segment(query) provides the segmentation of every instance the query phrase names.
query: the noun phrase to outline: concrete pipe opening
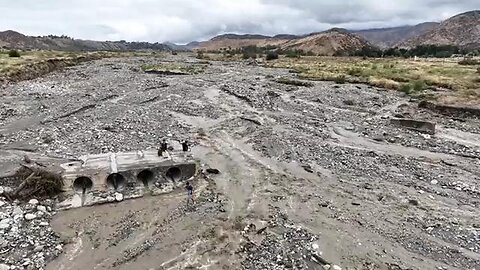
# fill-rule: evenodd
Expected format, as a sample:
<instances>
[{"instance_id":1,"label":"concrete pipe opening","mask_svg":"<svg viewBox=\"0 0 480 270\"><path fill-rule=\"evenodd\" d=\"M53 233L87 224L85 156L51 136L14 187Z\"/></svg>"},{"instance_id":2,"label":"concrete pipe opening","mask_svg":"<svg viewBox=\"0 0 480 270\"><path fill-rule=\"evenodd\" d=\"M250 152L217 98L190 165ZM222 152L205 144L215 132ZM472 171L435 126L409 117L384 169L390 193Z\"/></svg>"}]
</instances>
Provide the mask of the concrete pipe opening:
<instances>
[{"instance_id":1,"label":"concrete pipe opening","mask_svg":"<svg viewBox=\"0 0 480 270\"><path fill-rule=\"evenodd\" d=\"M92 180L88 177L86 177L82 176L75 179L75 180L73 183L73 189L75 192L84 194L85 193L92 189L93 185L93 184Z\"/></svg>"},{"instance_id":2,"label":"concrete pipe opening","mask_svg":"<svg viewBox=\"0 0 480 270\"><path fill-rule=\"evenodd\" d=\"M110 174L107 178L107 187L111 189L120 190L121 190L125 187L126 183L126 180L124 176L118 173L112 173L114 174Z\"/></svg>"},{"instance_id":3,"label":"concrete pipe opening","mask_svg":"<svg viewBox=\"0 0 480 270\"><path fill-rule=\"evenodd\" d=\"M145 185L143 186L147 186L152 185L155 180L155 176L153 172L150 170L142 170L137 176L138 181L140 181Z\"/></svg>"},{"instance_id":4,"label":"concrete pipe opening","mask_svg":"<svg viewBox=\"0 0 480 270\"><path fill-rule=\"evenodd\" d=\"M172 180L174 182L181 180L182 176L182 172L181 172L180 168L176 167L172 167L168 169L166 173L166 177L168 180Z\"/></svg>"}]
</instances>

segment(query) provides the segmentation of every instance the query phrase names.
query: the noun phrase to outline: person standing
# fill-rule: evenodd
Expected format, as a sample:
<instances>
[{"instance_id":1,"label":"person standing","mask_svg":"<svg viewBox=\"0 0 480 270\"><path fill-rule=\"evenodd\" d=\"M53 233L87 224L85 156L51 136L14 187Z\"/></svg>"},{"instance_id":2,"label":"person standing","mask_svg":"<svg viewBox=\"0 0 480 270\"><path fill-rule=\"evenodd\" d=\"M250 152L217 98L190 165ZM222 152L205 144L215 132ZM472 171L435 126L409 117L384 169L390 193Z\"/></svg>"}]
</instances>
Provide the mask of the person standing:
<instances>
[{"instance_id":1,"label":"person standing","mask_svg":"<svg viewBox=\"0 0 480 270\"><path fill-rule=\"evenodd\" d=\"M193 194L193 186L189 183L191 182L187 181L185 187L187 191L187 204L191 201L193 203L194 203Z\"/></svg>"}]
</instances>

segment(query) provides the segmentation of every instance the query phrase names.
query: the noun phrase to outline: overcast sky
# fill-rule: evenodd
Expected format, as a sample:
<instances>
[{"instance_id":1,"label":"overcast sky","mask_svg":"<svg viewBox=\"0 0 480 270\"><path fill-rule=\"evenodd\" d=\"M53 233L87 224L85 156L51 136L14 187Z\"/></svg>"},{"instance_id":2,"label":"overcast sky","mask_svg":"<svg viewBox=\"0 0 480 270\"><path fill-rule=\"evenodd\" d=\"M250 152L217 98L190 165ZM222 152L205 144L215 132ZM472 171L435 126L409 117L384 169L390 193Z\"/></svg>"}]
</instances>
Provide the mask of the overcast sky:
<instances>
[{"instance_id":1,"label":"overcast sky","mask_svg":"<svg viewBox=\"0 0 480 270\"><path fill-rule=\"evenodd\" d=\"M376 27L385 27L412 24L428 21L440 21L458 13L480 8L480 0L74 0L0 0L0 31L9 29L30 35L64 34L76 38L100 40L117 40L161 42L168 41L184 43L194 40L204 40L223 33L251 33L272 35L281 33L292 34L301 34L325 30L334 27L341 27L351 29L362 29Z\"/></svg>"}]
</instances>

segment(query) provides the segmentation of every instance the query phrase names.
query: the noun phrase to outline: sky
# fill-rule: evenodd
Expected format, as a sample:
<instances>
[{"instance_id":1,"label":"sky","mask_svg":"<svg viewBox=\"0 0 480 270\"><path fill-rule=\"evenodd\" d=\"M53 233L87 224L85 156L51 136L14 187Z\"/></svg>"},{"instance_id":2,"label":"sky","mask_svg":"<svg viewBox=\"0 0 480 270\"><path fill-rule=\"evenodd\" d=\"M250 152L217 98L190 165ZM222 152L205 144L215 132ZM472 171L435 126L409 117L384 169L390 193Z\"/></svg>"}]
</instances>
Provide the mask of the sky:
<instances>
[{"instance_id":1,"label":"sky","mask_svg":"<svg viewBox=\"0 0 480 270\"><path fill-rule=\"evenodd\" d=\"M202 41L222 33L246 33L270 35L281 34L303 34L321 31L336 27L346 28L354 30L407 25L412 25L427 21L440 21L462 12L480 9L480 0L74 0L0 0L0 31L13 30L32 36L53 34L58 36L63 34L76 38L98 40L115 40L186 43L192 41Z\"/></svg>"}]
</instances>

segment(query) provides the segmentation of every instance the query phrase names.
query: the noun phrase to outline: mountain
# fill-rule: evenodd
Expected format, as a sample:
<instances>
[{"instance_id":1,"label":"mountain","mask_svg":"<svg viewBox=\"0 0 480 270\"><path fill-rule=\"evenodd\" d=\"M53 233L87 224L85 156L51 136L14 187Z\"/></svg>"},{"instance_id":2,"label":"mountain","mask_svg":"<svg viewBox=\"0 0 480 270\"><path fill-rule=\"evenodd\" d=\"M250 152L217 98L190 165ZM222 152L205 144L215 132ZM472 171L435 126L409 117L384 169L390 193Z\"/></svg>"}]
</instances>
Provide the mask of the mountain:
<instances>
[{"instance_id":1,"label":"mountain","mask_svg":"<svg viewBox=\"0 0 480 270\"><path fill-rule=\"evenodd\" d=\"M245 35L227 34L215 37L208 41L202 42L196 49L207 51L217 51L226 48L237 49L248 46L267 47L274 47L285 50L302 50L306 52L311 52L315 54L324 55L349 54L367 47L372 47L372 45L359 36L351 33L344 29L332 29L324 32L314 33L305 36L285 35L277 35L272 37L260 35Z\"/></svg>"},{"instance_id":2,"label":"mountain","mask_svg":"<svg viewBox=\"0 0 480 270\"><path fill-rule=\"evenodd\" d=\"M248 46L253 46L262 47L273 46L278 47L282 44L287 42L291 40L291 38L287 36L281 35L274 37L265 36L261 35L246 35L226 34L224 35L217 36L208 41L202 42L199 45L196 49L207 51L217 51L226 48L237 49Z\"/></svg>"},{"instance_id":3,"label":"mountain","mask_svg":"<svg viewBox=\"0 0 480 270\"><path fill-rule=\"evenodd\" d=\"M312 34L304 37L291 40L281 45L280 48L285 50L290 49L298 49L307 52L311 52L318 55L325 55L329 56L338 55L349 55L366 48L371 48L375 47L363 38L355 34L349 33L347 30L335 28L324 32Z\"/></svg>"},{"instance_id":4,"label":"mountain","mask_svg":"<svg viewBox=\"0 0 480 270\"><path fill-rule=\"evenodd\" d=\"M411 38L401 44L401 47L414 47L420 45L427 45L431 44L436 45L453 45L465 48L476 48L480 47L480 10L476 10L457 15L446 20L439 24L438 26L427 32L418 36Z\"/></svg>"},{"instance_id":5,"label":"mountain","mask_svg":"<svg viewBox=\"0 0 480 270\"><path fill-rule=\"evenodd\" d=\"M404 42L413 37L421 35L433 29L439 25L439 23L433 22L427 22L412 26L404 26L388 28L382 28L362 30L350 31L364 38L373 44L381 48L387 48L392 47L400 43Z\"/></svg>"},{"instance_id":6,"label":"mountain","mask_svg":"<svg viewBox=\"0 0 480 270\"><path fill-rule=\"evenodd\" d=\"M0 32L0 48L9 49L36 50L49 50L72 51L98 51L102 50L109 51L149 50L171 50L171 48L164 44L160 43L137 42L115 41L98 41L74 39L65 36L59 37L55 36L37 37L27 36L11 30Z\"/></svg>"}]
</instances>

